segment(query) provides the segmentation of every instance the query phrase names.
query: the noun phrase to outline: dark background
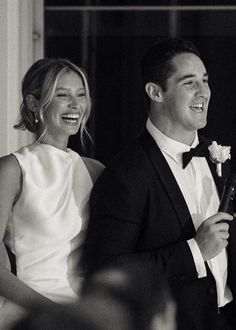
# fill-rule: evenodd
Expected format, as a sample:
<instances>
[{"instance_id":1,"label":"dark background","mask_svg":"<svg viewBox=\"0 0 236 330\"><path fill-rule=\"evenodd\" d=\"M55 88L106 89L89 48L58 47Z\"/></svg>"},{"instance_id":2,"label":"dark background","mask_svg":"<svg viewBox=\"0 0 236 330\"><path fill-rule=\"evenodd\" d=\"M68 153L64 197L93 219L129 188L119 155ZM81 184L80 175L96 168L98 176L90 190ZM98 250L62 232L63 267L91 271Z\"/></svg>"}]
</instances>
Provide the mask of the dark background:
<instances>
[{"instance_id":1,"label":"dark background","mask_svg":"<svg viewBox=\"0 0 236 330\"><path fill-rule=\"evenodd\" d=\"M95 1L45 0L45 57L65 57L82 66L88 74L92 94L93 106L92 113L88 125L94 144L87 143L87 155L94 157L107 165L111 158L128 144L139 132L145 123L146 111L142 90L140 86L139 63L143 53L160 36L179 36L187 38L194 42L199 48L210 76L210 84L212 95L209 107L208 125L200 132L206 136L214 138L219 143L232 146L232 157L234 170L236 170L236 25L236 1L150 1L146 0L142 1ZM79 140L79 135L70 138L69 146L76 151L82 153Z\"/></svg>"}]
</instances>

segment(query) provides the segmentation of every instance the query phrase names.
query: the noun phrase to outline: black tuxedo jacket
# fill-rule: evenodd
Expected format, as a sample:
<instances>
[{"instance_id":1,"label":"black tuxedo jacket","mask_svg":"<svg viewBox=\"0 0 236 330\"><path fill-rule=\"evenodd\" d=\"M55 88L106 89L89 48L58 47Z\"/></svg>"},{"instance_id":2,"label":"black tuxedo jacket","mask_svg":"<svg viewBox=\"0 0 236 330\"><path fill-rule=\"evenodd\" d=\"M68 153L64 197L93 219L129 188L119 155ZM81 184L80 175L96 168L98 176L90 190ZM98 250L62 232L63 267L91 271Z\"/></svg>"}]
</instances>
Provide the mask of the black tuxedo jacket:
<instances>
[{"instance_id":1,"label":"black tuxedo jacket","mask_svg":"<svg viewBox=\"0 0 236 330\"><path fill-rule=\"evenodd\" d=\"M179 329L183 330L196 329L201 330L218 329L215 323L217 319L217 298L215 281L207 265L208 276L200 279L198 278L194 262L187 240L195 236L195 229L187 205L176 181L164 157L151 136L146 131L124 151L117 156L113 160L96 183L92 192L90 201L91 213L85 244L84 257L89 275L100 267L119 259L129 260L134 258L147 261L151 263L163 271L166 275L177 303ZM230 229L230 237L228 249L229 263L229 285L236 297L235 283L236 279L236 226L233 222ZM207 160L220 195L222 191L225 177L225 167L223 177L219 178L216 173L216 167L208 158Z\"/></svg>"}]
</instances>

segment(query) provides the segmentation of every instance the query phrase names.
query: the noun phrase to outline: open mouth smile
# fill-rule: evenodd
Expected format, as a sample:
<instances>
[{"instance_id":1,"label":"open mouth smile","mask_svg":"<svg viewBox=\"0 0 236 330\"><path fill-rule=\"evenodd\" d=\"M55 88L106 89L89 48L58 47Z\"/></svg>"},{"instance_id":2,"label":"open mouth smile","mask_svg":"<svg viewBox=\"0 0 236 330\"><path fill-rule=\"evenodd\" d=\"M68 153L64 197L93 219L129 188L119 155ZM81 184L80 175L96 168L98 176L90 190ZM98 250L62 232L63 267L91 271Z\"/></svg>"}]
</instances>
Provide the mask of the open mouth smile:
<instances>
[{"instance_id":1,"label":"open mouth smile","mask_svg":"<svg viewBox=\"0 0 236 330\"><path fill-rule=\"evenodd\" d=\"M67 113L69 114L64 114L61 116L62 120L66 122L71 124L72 123L77 124L80 117L80 115L79 114L71 113Z\"/></svg>"},{"instance_id":2,"label":"open mouth smile","mask_svg":"<svg viewBox=\"0 0 236 330\"><path fill-rule=\"evenodd\" d=\"M196 103L198 104L194 104L189 106L191 110L199 113L204 111L204 103Z\"/></svg>"}]
</instances>

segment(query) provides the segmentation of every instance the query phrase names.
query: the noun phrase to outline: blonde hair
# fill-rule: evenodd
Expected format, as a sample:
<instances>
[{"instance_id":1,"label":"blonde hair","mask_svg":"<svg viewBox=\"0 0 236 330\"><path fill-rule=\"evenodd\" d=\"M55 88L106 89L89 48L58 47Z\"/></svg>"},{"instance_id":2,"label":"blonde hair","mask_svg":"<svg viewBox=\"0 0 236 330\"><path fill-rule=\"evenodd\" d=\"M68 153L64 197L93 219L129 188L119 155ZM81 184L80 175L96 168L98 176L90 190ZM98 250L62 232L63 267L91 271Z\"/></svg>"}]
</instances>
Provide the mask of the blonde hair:
<instances>
[{"instance_id":1,"label":"blonde hair","mask_svg":"<svg viewBox=\"0 0 236 330\"><path fill-rule=\"evenodd\" d=\"M37 61L29 68L24 77L22 83L22 94L23 100L20 107L20 117L14 128L23 130L27 129L35 135L37 141L42 142L46 136L47 128L44 112L52 101L55 91L58 79L63 73L72 71L76 73L81 77L85 90L85 95L87 103L87 106L82 119L80 127L80 138L83 147L84 145L84 138L83 140L84 133L90 137L85 125L91 113L91 101L89 88L85 72L80 68L67 59L60 58L56 59L50 58L46 58ZM28 95L33 95L38 102L37 117L41 125L35 122L35 114L29 106L27 100Z\"/></svg>"}]
</instances>

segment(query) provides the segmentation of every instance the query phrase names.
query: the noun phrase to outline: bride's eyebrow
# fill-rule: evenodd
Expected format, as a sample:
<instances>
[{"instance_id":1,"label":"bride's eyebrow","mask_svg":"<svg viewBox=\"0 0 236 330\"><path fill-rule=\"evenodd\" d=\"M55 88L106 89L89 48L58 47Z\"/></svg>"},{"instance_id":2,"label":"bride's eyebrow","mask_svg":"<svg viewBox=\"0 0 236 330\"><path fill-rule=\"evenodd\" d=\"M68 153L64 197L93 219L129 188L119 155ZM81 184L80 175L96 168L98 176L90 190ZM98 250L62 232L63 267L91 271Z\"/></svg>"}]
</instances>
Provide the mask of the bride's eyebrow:
<instances>
[{"instance_id":1,"label":"bride's eyebrow","mask_svg":"<svg viewBox=\"0 0 236 330\"><path fill-rule=\"evenodd\" d=\"M66 91L70 89L63 87L58 87L54 90L56 91L61 90L65 90Z\"/></svg>"},{"instance_id":2,"label":"bride's eyebrow","mask_svg":"<svg viewBox=\"0 0 236 330\"><path fill-rule=\"evenodd\" d=\"M56 91L61 90L68 91L72 90L70 88L62 87L58 87L54 90ZM85 88L84 87L80 87L79 89L78 87L78 91L85 90Z\"/></svg>"}]
</instances>

